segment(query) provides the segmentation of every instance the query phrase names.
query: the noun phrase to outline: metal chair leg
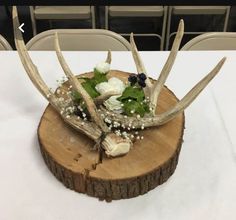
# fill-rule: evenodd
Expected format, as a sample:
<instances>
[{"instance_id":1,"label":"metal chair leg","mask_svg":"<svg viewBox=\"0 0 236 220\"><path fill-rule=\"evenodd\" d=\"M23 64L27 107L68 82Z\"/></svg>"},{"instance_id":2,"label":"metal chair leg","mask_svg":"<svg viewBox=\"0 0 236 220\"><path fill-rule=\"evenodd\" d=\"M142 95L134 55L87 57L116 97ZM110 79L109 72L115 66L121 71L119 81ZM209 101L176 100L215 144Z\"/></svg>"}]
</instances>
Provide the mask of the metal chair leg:
<instances>
[{"instance_id":1,"label":"metal chair leg","mask_svg":"<svg viewBox=\"0 0 236 220\"><path fill-rule=\"evenodd\" d=\"M224 24L223 31L226 32L227 31L229 18L230 12L231 7L229 6L228 5L226 12Z\"/></svg>"},{"instance_id":2,"label":"metal chair leg","mask_svg":"<svg viewBox=\"0 0 236 220\"><path fill-rule=\"evenodd\" d=\"M91 16L92 24L92 28L95 29L96 27L96 23L95 14L96 16L95 11L95 7L93 6L91 6Z\"/></svg>"},{"instance_id":3,"label":"metal chair leg","mask_svg":"<svg viewBox=\"0 0 236 220\"><path fill-rule=\"evenodd\" d=\"M172 12L172 6L169 6L168 15L167 23L167 27L166 42L166 48L164 49L168 50L169 48L170 33L171 20Z\"/></svg>"},{"instance_id":4,"label":"metal chair leg","mask_svg":"<svg viewBox=\"0 0 236 220\"><path fill-rule=\"evenodd\" d=\"M161 42L160 46L160 50L163 51L164 49L165 36L166 28L167 15L168 7L166 6L164 6L163 22L162 27Z\"/></svg>"},{"instance_id":5,"label":"metal chair leg","mask_svg":"<svg viewBox=\"0 0 236 220\"><path fill-rule=\"evenodd\" d=\"M36 22L34 15L34 7L32 6L30 6L30 14L32 26L33 34L34 37L37 33L37 29Z\"/></svg>"},{"instance_id":6,"label":"metal chair leg","mask_svg":"<svg viewBox=\"0 0 236 220\"><path fill-rule=\"evenodd\" d=\"M109 17L108 12L108 6L105 6L105 29L107 29L108 31L109 27L109 22L108 24L109 20L108 22Z\"/></svg>"}]
</instances>

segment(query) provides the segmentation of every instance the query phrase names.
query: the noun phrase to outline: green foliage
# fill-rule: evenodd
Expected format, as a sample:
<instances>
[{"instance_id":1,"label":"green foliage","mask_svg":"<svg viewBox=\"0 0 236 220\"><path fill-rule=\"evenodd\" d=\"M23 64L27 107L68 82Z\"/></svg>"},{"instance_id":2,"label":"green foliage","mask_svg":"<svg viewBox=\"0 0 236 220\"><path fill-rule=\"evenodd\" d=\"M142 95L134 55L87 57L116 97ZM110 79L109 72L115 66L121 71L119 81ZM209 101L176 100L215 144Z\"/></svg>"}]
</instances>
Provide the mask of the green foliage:
<instances>
[{"instance_id":1,"label":"green foliage","mask_svg":"<svg viewBox=\"0 0 236 220\"><path fill-rule=\"evenodd\" d=\"M91 78L86 78L88 77L79 78L85 80L81 84L83 87L87 92L90 96L90 97L94 99L95 98L101 94L95 89L96 85L102 82L106 82L108 81L106 75L106 74L101 73L94 69L94 76ZM82 99L79 93L75 91L72 92L72 96L73 100L77 103L80 103Z\"/></svg>"},{"instance_id":2,"label":"green foliage","mask_svg":"<svg viewBox=\"0 0 236 220\"><path fill-rule=\"evenodd\" d=\"M123 109L125 114L129 116L131 116L135 114L139 114L142 118L145 114L145 113L149 112L149 108L148 104L144 102L145 96L144 92L142 88L136 85L132 86L131 85L127 87L126 88L122 94L117 100L121 101L123 105ZM106 74L101 73L94 69L94 76L91 78L79 78L84 80L85 81L81 83L83 87L87 92L90 96L93 99L100 95L95 88L97 84L108 81L106 75ZM75 102L76 103L81 105L82 99L79 93L74 91L72 93L72 97ZM82 105L83 108L85 108L85 105Z\"/></svg>"},{"instance_id":3,"label":"green foliage","mask_svg":"<svg viewBox=\"0 0 236 220\"><path fill-rule=\"evenodd\" d=\"M97 68L94 68L94 77L90 80L93 80L95 84L95 86L100 83L103 82L107 82L108 81L106 75L107 74L101 73L100 72L95 69Z\"/></svg>"},{"instance_id":4,"label":"green foliage","mask_svg":"<svg viewBox=\"0 0 236 220\"><path fill-rule=\"evenodd\" d=\"M144 90L139 87L132 86L128 86L123 92L121 97L118 98L119 101L126 101L128 99L136 100L136 101L140 102L144 100L145 96L143 91Z\"/></svg>"},{"instance_id":5,"label":"green foliage","mask_svg":"<svg viewBox=\"0 0 236 220\"><path fill-rule=\"evenodd\" d=\"M131 116L134 114L139 114L142 118L146 112L149 112L149 109L147 104L144 104L134 100L131 100L130 102L126 100L126 101L122 103L124 104L123 109L126 115ZM134 111L134 113L131 112Z\"/></svg>"},{"instance_id":6,"label":"green foliage","mask_svg":"<svg viewBox=\"0 0 236 220\"><path fill-rule=\"evenodd\" d=\"M95 87L91 81L86 81L82 83L83 88L85 89L90 96L90 97L94 99L95 98L100 95L95 88Z\"/></svg>"},{"instance_id":7,"label":"green foliage","mask_svg":"<svg viewBox=\"0 0 236 220\"><path fill-rule=\"evenodd\" d=\"M143 90L141 87L133 86L128 86L124 91L121 97L120 96L117 100L121 101L123 104L123 109L125 114L129 116L131 116L134 114L139 114L142 118L146 112L149 112L149 106L145 103L143 102L145 98L145 95Z\"/></svg>"}]
</instances>

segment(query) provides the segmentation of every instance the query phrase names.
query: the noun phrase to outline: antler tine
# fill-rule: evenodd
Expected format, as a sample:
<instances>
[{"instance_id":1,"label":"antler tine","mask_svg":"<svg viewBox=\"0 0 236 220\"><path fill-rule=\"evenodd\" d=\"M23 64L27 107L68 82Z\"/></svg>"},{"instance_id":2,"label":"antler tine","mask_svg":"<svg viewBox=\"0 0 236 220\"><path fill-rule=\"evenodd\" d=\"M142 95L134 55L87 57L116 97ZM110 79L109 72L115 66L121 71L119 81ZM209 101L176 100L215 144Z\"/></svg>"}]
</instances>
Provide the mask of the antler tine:
<instances>
[{"instance_id":1,"label":"antler tine","mask_svg":"<svg viewBox=\"0 0 236 220\"><path fill-rule=\"evenodd\" d=\"M55 33L55 47L57 56L62 68L64 71L64 72L68 78L72 86L82 97L92 118L97 125L105 132L109 132L108 128L101 117L99 115L97 111L96 105L92 99L83 87L78 80L73 74L66 62L62 54L60 47L57 33Z\"/></svg>"},{"instance_id":2,"label":"antler tine","mask_svg":"<svg viewBox=\"0 0 236 220\"><path fill-rule=\"evenodd\" d=\"M167 60L162 70L158 79L154 84L150 95L150 101L152 105L153 112L155 115L155 112L159 95L161 91L173 65L177 55L184 32L184 21L181 19L179 23L178 29L177 32L171 51Z\"/></svg>"},{"instance_id":3,"label":"antler tine","mask_svg":"<svg viewBox=\"0 0 236 220\"><path fill-rule=\"evenodd\" d=\"M111 50L108 50L107 57L105 62L111 64L111 59L112 61L111 54Z\"/></svg>"},{"instance_id":4,"label":"antler tine","mask_svg":"<svg viewBox=\"0 0 236 220\"><path fill-rule=\"evenodd\" d=\"M176 104L176 106L169 110L165 112L160 115L158 115L159 119L159 124L163 124L174 118L177 114L181 112L191 104L200 93L219 72L224 63L226 59L226 57L223 57L210 73L206 76L200 81Z\"/></svg>"},{"instance_id":5,"label":"antler tine","mask_svg":"<svg viewBox=\"0 0 236 220\"><path fill-rule=\"evenodd\" d=\"M33 63L27 51L22 35L19 29L18 28L20 24L19 23L18 15L16 6L13 6L12 14L13 18L13 24L15 43L19 56L26 71L28 75L32 82L35 86L45 98L49 100L49 102L53 105L55 105L56 99L55 95L52 93L43 80L40 75L37 68Z\"/></svg>"},{"instance_id":6,"label":"antler tine","mask_svg":"<svg viewBox=\"0 0 236 220\"><path fill-rule=\"evenodd\" d=\"M131 50L135 64L136 64L137 72L140 73L144 73L147 77L147 75L144 65L140 56L138 52L137 46L136 45L134 39L133 33L131 33L130 38ZM147 88L151 88L152 84L149 78L148 79L148 76L146 80Z\"/></svg>"},{"instance_id":7,"label":"antler tine","mask_svg":"<svg viewBox=\"0 0 236 220\"><path fill-rule=\"evenodd\" d=\"M89 122L83 122L76 118L70 117L72 118L67 118L63 115L61 113L61 108L60 104L57 100L57 97L50 90L41 77L36 66L33 63L28 53L21 33L18 29L19 25L19 22L17 10L16 6L13 6L12 14L13 18L14 34L16 47L23 65L28 75L32 82L35 86L40 92L49 102L59 114L61 114L62 118L69 124L77 130L81 131L87 135L94 140L98 140L101 135L101 131L97 126L96 124Z\"/></svg>"},{"instance_id":8,"label":"antler tine","mask_svg":"<svg viewBox=\"0 0 236 220\"><path fill-rule=\"evenodd\" d=\"M107 92L99 96L94 99L95 104L98 105L102 104L105 100L109 99L111 96L120 95L119 93L112 91L111 92Z\"/></svg>"},{"instance_id":9,"label":"antler tine","mask_svg":"<svg viewBox=\"0 0 236 220\"><path fill-rule=\"evenodd\" d=\"M107 118L110 120L117 121L117 122L122 124L126 127L128 127L130 123L131 124L137 128L158 126L163 124L169 121L175 117L191 104L200 93L219 72L224 63L226 59L225 56L214 68L212 71L193 87L176 105L171 109L159 115L150 116L146 116L142 118L137 119L137 117L131 117L127 120L125 120L122 116L118 114L114 114L114 112L107 112L107 110L101 109L104 114L106 113Z\"/></svg>"},{"instance_id":10,"label":"antler tine","mask_svg":"<svg viewBox=\"0 0 236 220\"><path fill-rule=\"evenodd\" d=\"M86 121L86 122L82 119L81 119L74 115L73 114L70 118L64 117L62 116L65 122L78 131L82 132L83 133L89 137L96 142L98 142L102 134L102 132L100 128L93 122Z\"/></svg>"}]
</instances>

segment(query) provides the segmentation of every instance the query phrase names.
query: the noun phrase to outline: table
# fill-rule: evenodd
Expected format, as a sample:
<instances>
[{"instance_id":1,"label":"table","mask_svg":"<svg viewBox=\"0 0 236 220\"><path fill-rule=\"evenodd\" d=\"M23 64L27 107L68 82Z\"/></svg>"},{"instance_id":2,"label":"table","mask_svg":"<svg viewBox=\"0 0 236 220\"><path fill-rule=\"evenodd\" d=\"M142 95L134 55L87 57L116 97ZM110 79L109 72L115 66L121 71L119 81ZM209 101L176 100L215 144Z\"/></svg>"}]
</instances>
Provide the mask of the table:
<instances>
[{"instance_id":1,"label":"table","mask_svg":"<svg viewBox=\"0 0 236 220\"><path fill-rule=\"evenodd\" d=\"M64 187L50 172L46 166L40 154L36 131L41 116L46 106L47 102L34 87L28 78L21 64L16 52L0 52L0 65L1 69L0 92L0 168L1 175L0 188L0 220L21 220L34 219L55 220L120 219L139 220L143 219L182 220L197 219L218 220L227 219L236 219L236 125L236 76L235 72L236 66L236 51L221 51L187 52L181 51L178 55L174 66L166 84L180 98L199 80L212 69L215 64L224 56L228 58L220 73L186 111L186 126L183 143L178 165L176 171L170 179L164 184L144 195L131 199L115 201L111 203L102 202L83 194L79 194ZM45 80L52 88L56 88L56 79L63 77L63 72L57 60L55 52L30 52L31 56ZM75 73L80 73L92 70L96 63L105 60L106 52L63 52L70 66ZM151 77L157 77L168 55L168 52L141 52L147 71ZM126 71L135 72L135 67L130 52L113 52L112 68Z\"/></svg>"}]
</instances>

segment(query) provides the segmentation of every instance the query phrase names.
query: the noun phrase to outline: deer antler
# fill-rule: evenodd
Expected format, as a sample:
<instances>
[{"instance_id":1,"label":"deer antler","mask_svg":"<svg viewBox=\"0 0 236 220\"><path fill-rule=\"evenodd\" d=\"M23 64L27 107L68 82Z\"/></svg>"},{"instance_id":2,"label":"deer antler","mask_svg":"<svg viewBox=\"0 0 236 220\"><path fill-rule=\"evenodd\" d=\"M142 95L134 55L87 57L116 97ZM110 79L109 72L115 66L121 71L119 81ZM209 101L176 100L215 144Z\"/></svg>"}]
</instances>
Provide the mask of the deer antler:
<instances>
[{"instance_id":1,"label":"deer antler","mask_svg":"<svg viewBox=\"0 0 236 220\"><path fill-rule=\"evenodd\" d=\"M131 49L133 57L136 67L138 74L143 73L145 74L147 78L146 81L146 86L147 84L146 88L144 88L145 95L148 96L149 96L151 87L152 87L152 84L150 80L147 75L144 65L140 56L138 52L138 50L134 40L133 33L131 33L130 38Z\"/></svg>"},{"instance_id":2,"label":"deer antler","mask_svg":"<svg viewBox=\"0 0 236 220\"><path fill-rule=\"evenodd\" d=\"M63 68L65 74L68 78L71 84L75 91L77 91L81 96L85 102L87 108L89 113L94 122L101 128L103 132L109 132L109 130L103 120L98 113L97 110L96 106L93 100L86 91L80 83L79 81L73 74L66 62L61 52L58 38L58 34L56 32L55 37L55 47L57 56L62 68Z\"/></svg>"},{"instance_id":3,"label":"deer antler","mask_svg":"<svg viewBox=\"0 0 236 220\"><path fill-rule=\"evenodd\" d=\"M64 114L61 114L66 106L63 106L63 105L58 99L51 91L41 77L37 68L33 63L29 55L27 50L21 33L18 28L20 24L19 21L16 7L14 5L12 14L13 16L13 22L15 39L15 43L19 56L26 71L29 77L34 85L49 102L54 108L61 116L65 122L66 122L76 129L84 133L94 140L95 140L99 139L102 133L101 131L95 123L89 122L85 122L82 120L74 116L69 118Z\"/></svg>"},{"instance_id":4,"label":"deer antler","mask_svg":"<svg viewBox=\"0 0 236 220\"><path fill-rule=\"evenodd\" d=\"M60 63L74 90L78 92L84 100L91 117L94 121L101 129L105 137L102 143L102 145L106 151L107 156L108 155L115 156L123 154L128 152L130 148L131 145L131 141L111 133L107 125L104 123L103 119L99 113L94 101L93 100L82 86L78 80L73 74L66 62L61 52L57 32L55 35L55 47L57 56ZM110 98L111 94L111 93L107 94L103 95L105 96L100 96L100 99L105 99L109 96ZM111 62L111 55L110 51L108 51L107 62ZM99 101L99 99L96 100Z\"/></svg>"},{"instance_id":5,"label":"deer antler","mask_svg":"<svg viewBox=\"0 0 236 220\"><path fill-rule=\"evenodd\" d=\"M145 95L149 97L152 107L153 114L155 114L156 107L159 94L168 76L173 65L179 49L180 45L184 32L184 24L183 20L180 20L180 21L177 33L170 53L168 58L165 64L157 81L153 84L151 82L149 78L147 77L146 84L147 85L145 89ZM140 56L137 49L133 36L132 32L130 38L131 47L133 58L135 62L138 74L139 73L143 73L147 76L147 74L144 66Z\"/></svg>"},{"instance_id":6,"label":"deer antler","mask_svg":"<svg viewBox=\"0 0 236 220\"><path fill-rule=\"evenodd\" d=\"M181 19L179 23L178 29L177 32L171 51L167 60L161 72L159 77L152 87L150 95L150 101L152 105L153 113L155 113L156 108L158 99L160 92L163 87L166 80L171 70L177 55L177 53L179 49L184 32L184 21Z\"/></svg>"},{"instance_id":7,"label":"deer antler","mask_svg":"<svg viewBox=\"0 0 236 220\"><path fill-rule=\"evenodd\" d=\"M15 40L16 47L23 65L29 77L35 86L61 116L65 122L77 130L85 134L97 143L101 142L101 146L104 148L107 155L115 156L127 153L132 145L131 140L123 138L112 133L110 131L98 112L97 108L94 102L71 71L64 58L60 49L57 33L55 39L55 44L57 56L60 63L73 88L80 94L84 101L92 119L94 122L85 121L80 118L73 115L67 116L69 115L64 114L64 108L66 107L48 87L41 77L36 66L33 63L27 51L21 32L18 31L19 23L18 16L16 7L14 5L13 10L13 20ZM111 54L109 50L106 62L111 63ZM112 94L105 94L107 95L99 98L105 98L110 96Z\"/></svg>"},{"instance_id":8,"label":"deer antler","mask_svg":"<svg viewBox=\"0 0 236 220\"><path fill-rule=\"evenodd\" d=\"M169 121L175 117L191 104L200 93L217 74L220 70L224 63L226 59L224 56L219 62L207 76L206 76L189 91L174 107L161 114L157 115L150 115L144 116L143 118L131 117L127 118L129 119L124 119L123 115L113 113L103 109L102 112L107 115L106 116L109 120L116 121L121 124L126 128L130 126L130 124L136 128L158 126L164 124Z\"/></svg>"},{"instance_id":9,"label":"deer antler","mask_svg":"<svg viewBox=\"0 0 236 220\"><path fill-rule=\"evenodd\" d=\"M197 84L171 109L159 115L155 115L158 98L161 91L173 65L178 52L183 35L184 31L184 23L182 19L180 21L178 29L171 51L167 60L163 68L159 77L156 82L152 83L151 82L148 77L147 78L147 83L145 95L149 94L150 102L150 106L152 110L152 115L147 115L142 118L130 117L128 119L124 119L123 115L113 113L103 109L103 112L109 120L116 121L121 124L125 127L129 127L130 124L136 128L157 126L161 125L167 122L172 119L190 105L194 100L200 93L216 75L220 70L224 63L226 59L225 57L219 61L219 63L214 67L212 71ZM143 73L147 76L148 75L147 74L133 38L133 34L132 33L130 39L131 45L131 49L138 73Z\"/></svg>"},{"instance_id":10,"label":"deer antler","mask_svg":"<svg viewBox=\"0 0 236 220\"><path fill-rule=\"evenodd\" d=\"M111 64L111 60L112 60L111 56L111 52L112 51L108 50L106 61L107 63Z\"/></svg>"},{"instance_id":11,"label":"deer antler","mask_svg":"<svg viewBox=\"0 0 236 220\"><path fill-rule=\"evenodd\" d=\"M55 95L48 87L41 77L37 68L33 63L28 53L21 33L18 29L19 23L16 7L13 7L13 18L15 41L16 47L23 65L29 77L35 86L61 116L64 121L77 130L85 134L104 148L107 155L116 156L124 154L128 152L132 144L131 140L126 136L117 135L111 131L111 128L107 126L108 121L113 122L120 125L124 128L130 129L130 125L132 124L132 128L142 128L162 125L175 117L193 102L193 101L208 84L217 74L220 70L226 59L224 57L215 67L212 71L198 83L173 107L165 112L160 114L156 114L156 108L159 95L174 63L184 31L184 24L182 19L180 22L178 31L169 56L157 81L154 83L147 77L146 81L145 95L150 98L150 107L153 108L152 114L146 114L143 118L133 117L124 117L123 115L108 111L101 106L102 102L112 96L117 95L112 92L103 94L93 100L73 73L66 62L61 51L59 43L58 34L55 34L55 47L57 56L61 66L71 85L75 91L79 93L83 100L91 117L91 121L85 121L73 114L68 115L66 108L70 107L70 103L60 100L62 97ZM143 73L148 76L134 41L132 33L130 39L131 43L132 53L138 73ZM110 64L111 62L111 52L108 51L106 62ZM68 97L69 102L73 101ZM105 114L105 119L101 116Z\"/></svg>"}]
</instances>

